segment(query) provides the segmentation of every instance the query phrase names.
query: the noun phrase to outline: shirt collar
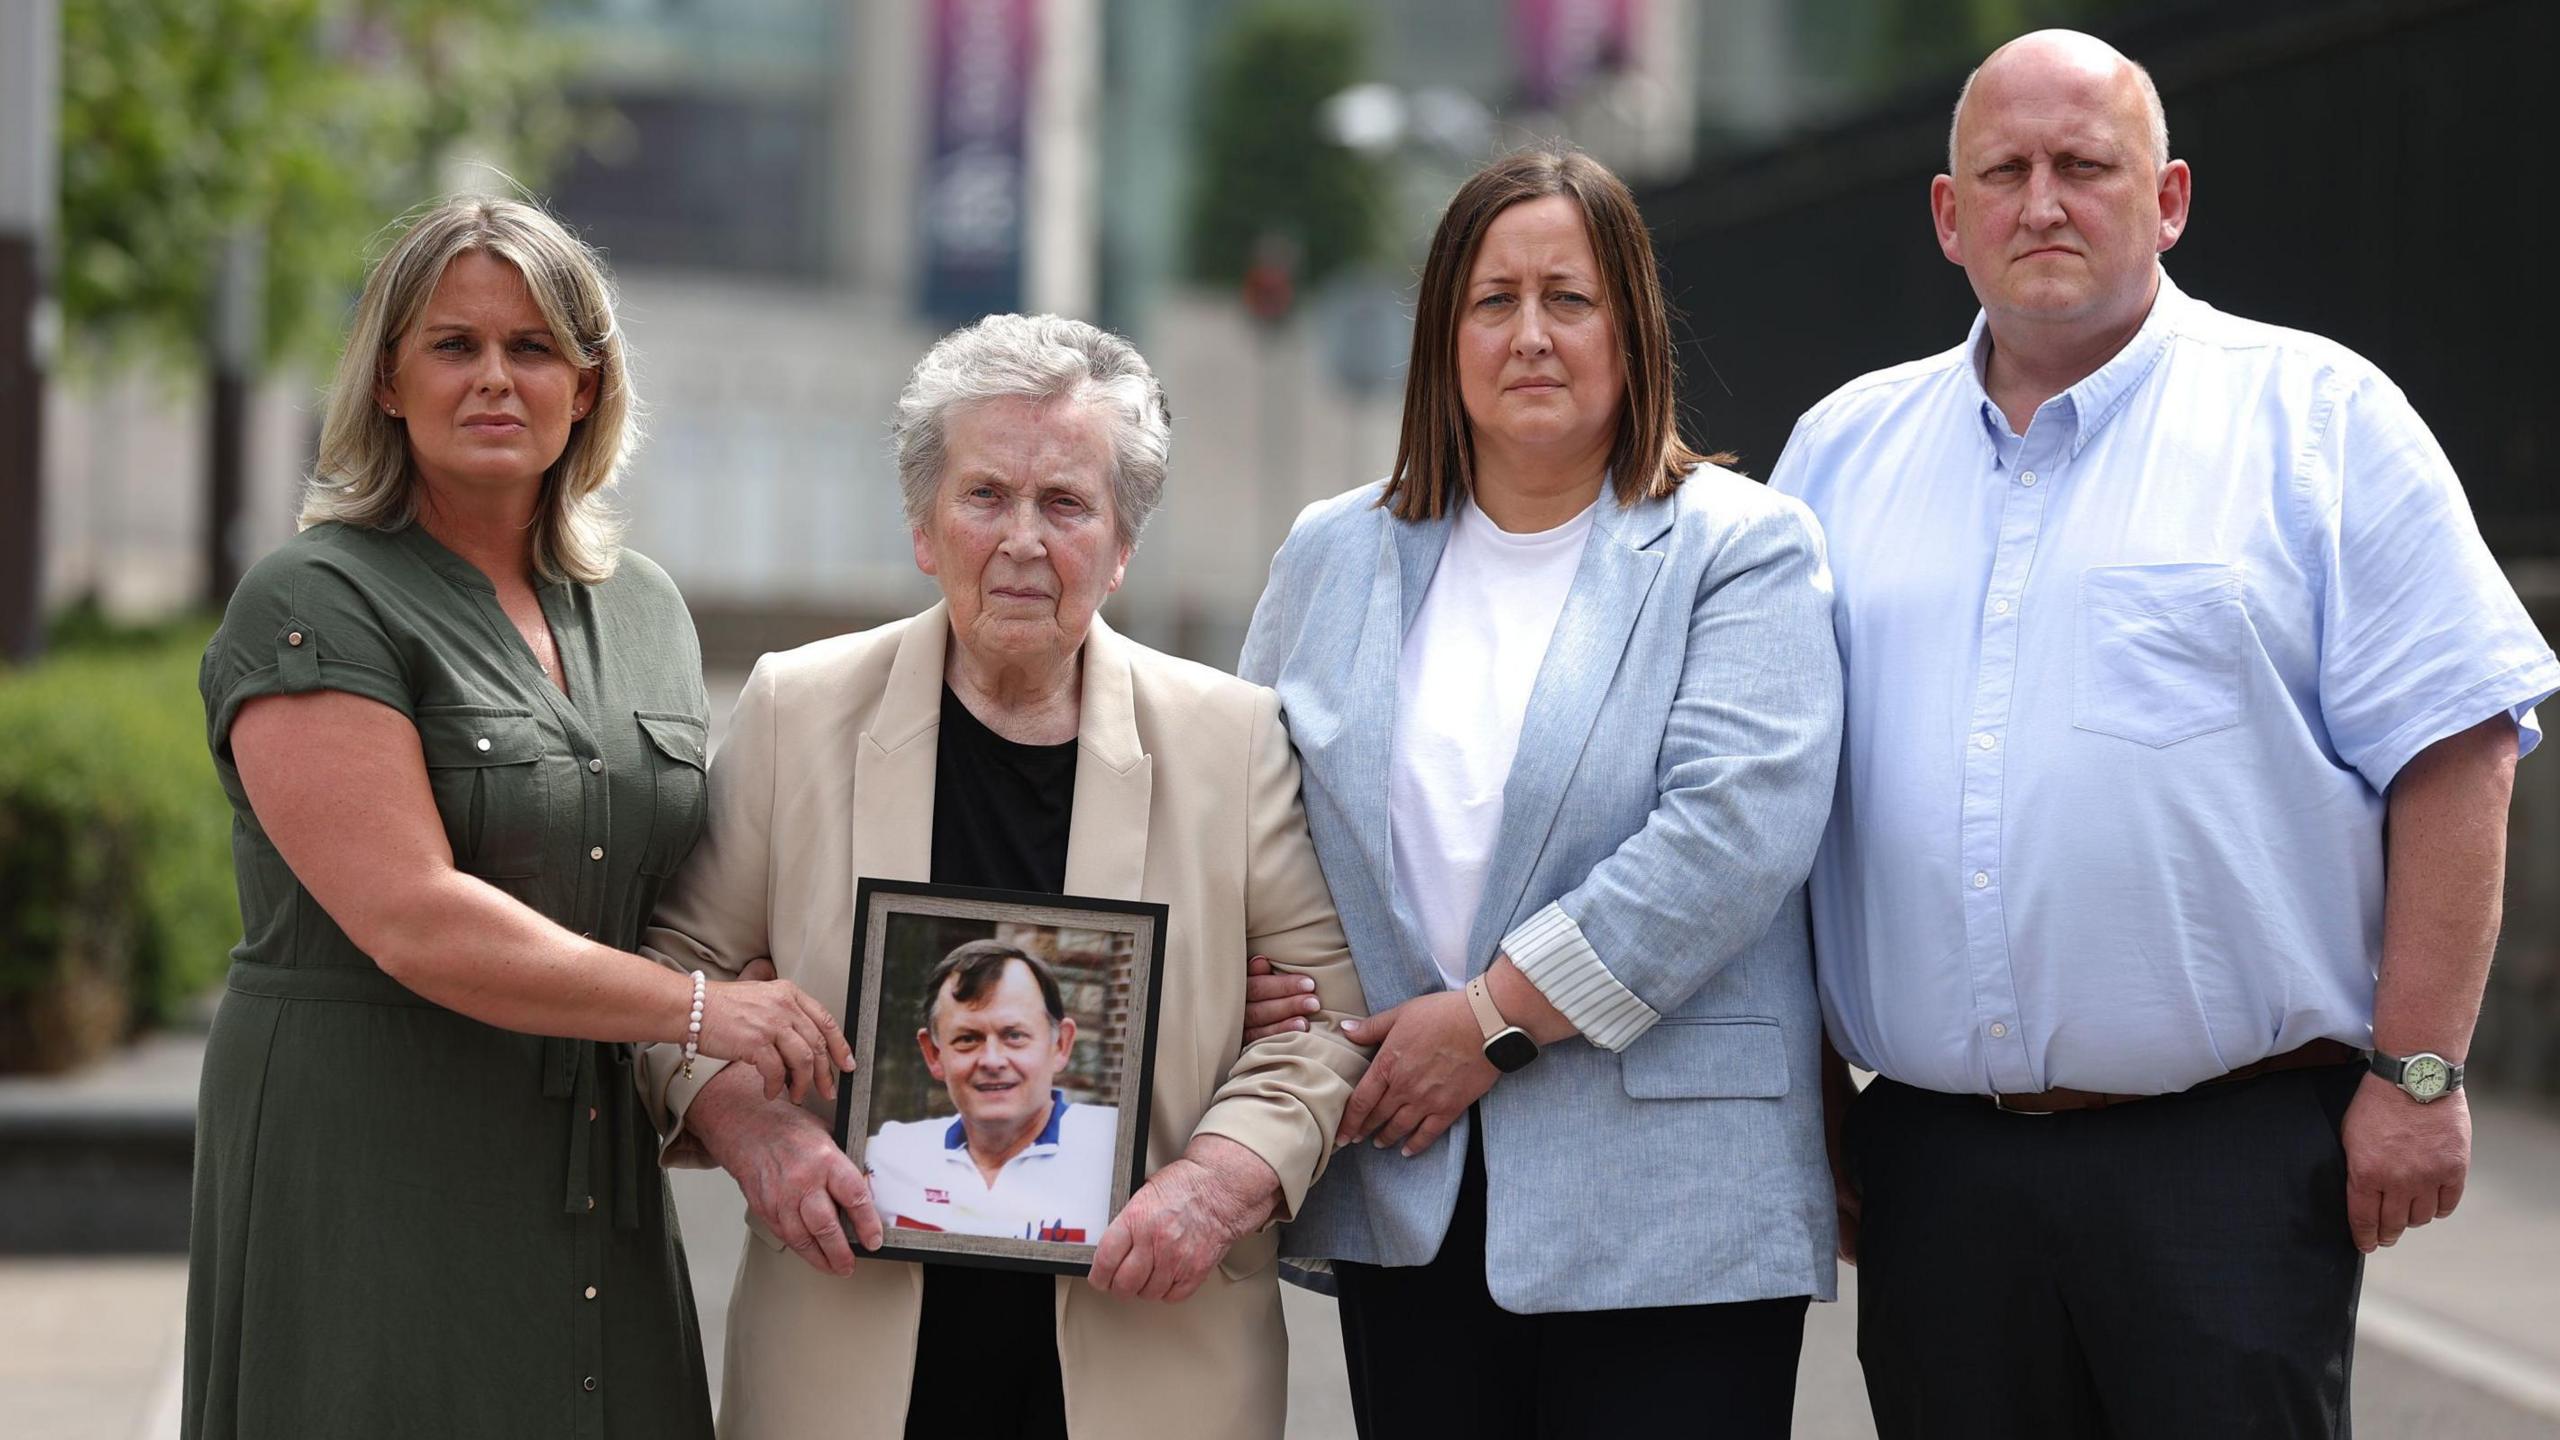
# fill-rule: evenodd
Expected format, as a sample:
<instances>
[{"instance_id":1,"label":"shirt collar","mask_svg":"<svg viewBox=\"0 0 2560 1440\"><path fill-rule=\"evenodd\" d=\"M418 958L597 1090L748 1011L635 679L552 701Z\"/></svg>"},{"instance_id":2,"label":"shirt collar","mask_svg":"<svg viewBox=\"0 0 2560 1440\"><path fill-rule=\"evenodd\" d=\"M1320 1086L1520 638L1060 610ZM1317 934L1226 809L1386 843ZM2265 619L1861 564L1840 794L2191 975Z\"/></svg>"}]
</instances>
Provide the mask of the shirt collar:
<instances>
[{"instance_id":1,"label":"shirt collar","mask_svg":"<svg viewBox=\"0 0 2560 1440\"><path fill-rule=\"evenodd\" d=\"M1068 1105L1059 1089L1053 1088L1051 1092L1051 1113L1043 1130L1030 1148L1060 1144L1063 1117ZM965 1148L966 1136L962 1120L955 1117L946 1130L944 1145L947 1150L956 1151Z\"/></svg>"},{"instance_id":2,"label":"shirt collar","mask_svg":"<svg viewBox=\"0 0 2560 1440\"><path fill-rule=\"evenodd\" d=\"M2153 305L2137 333L2105 364L2046 404L2070 419L2069 451L2075 458L2122 408L2156 366L2190 302L2162 268ZM2013 461L2020 442L2008 429L2006 418L1988 395L1985 384L1991 341L1986 312L1978 312L1968 335L1965 351L1985 443L2003 463Z\"/></svg>"}]
</instances>

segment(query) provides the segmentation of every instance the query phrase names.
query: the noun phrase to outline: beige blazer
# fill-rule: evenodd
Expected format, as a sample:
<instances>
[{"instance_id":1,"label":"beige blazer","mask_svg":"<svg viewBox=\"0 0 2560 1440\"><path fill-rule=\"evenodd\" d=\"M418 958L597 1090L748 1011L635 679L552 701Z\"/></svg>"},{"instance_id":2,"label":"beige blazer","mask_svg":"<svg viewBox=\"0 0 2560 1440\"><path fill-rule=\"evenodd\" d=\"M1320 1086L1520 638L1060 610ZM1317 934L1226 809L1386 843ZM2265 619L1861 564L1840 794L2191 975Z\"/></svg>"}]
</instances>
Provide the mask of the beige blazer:
<instances>
[{"instance_id":1,"label":"beige blazer","mask_svg":"<svg viewBox=\"0 0 2560 1440\"><path fill-rule=\"evenodd\" d=\"M1250 1147L1281 1177L1284 1214L1292 1214L1330 1154L1330 1137L1366 1062L1334 1023L1365 1004L1300 808L1298 767L1271 691L1128 642L1096 618L1084 647L1082 712L1066 880L1068 893L1164 902L1169 914L1148 1147L1149 1171L1177 1158L1193 1135L1217 1133ZM927 880L948 619L942 605L914 618L764 658L747 682L712 772L705 836L659 901L643 947L666 963L730 974L759 956L832 1008L845 1002L856 877ZM1270 1230L1242 1239L1202 1289L1181 1305L1115 1300L1074 1276L1056 1282L1059 1357L1071 1435L1280 1437L1286 1405L1286 1349ZM724 1437L897 1436L903 1430L920 1310L921 1266L866 1259L844 1280L815 1271L753 1224L729 1309L720 1427ZM1240 1046L1246 956L1255 952L1316 979L1324 1010L1311 1030ZM713 1065L680 1079L674 1046L645 1051L645 1082L672 1165L709 1163L682 1120Z\"/></svg>"}]
</instances>

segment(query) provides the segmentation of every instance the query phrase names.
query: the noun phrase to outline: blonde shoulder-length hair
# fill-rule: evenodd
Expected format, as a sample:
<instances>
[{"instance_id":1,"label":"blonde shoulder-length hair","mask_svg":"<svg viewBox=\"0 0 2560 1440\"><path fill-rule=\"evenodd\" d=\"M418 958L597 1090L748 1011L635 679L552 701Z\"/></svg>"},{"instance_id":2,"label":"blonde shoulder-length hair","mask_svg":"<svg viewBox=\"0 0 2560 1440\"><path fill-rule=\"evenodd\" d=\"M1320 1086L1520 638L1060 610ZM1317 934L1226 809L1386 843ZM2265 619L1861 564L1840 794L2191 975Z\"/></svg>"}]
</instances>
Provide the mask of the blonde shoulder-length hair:
<instances>
[{"instance_id":1,"label":"blonde shoulder-length hair","mask_svg":"<svg viewBox=\"0 0 2560 1440\"><path fill-rule=\"evenodd\" d=\"M397 344L418 319L450 262L477 250L507 261L522 274L563 355L599 375L595 402L586 417L573 423L564 451L545 473L532 531L536 573L547 581L600 582L611 576L618 560L622 523L604 493L617 481L638 443L640 406L632 386L611 284L596 254L538 206L506 199L464 195L435 204L412 222L368 276L326 403L315 469L306 487L299 521L304 527L330 521L382 530L399 530L417 520L420 488L403 426L376 402L377 387L388 375Z\"/></svg>"}]
</instances>

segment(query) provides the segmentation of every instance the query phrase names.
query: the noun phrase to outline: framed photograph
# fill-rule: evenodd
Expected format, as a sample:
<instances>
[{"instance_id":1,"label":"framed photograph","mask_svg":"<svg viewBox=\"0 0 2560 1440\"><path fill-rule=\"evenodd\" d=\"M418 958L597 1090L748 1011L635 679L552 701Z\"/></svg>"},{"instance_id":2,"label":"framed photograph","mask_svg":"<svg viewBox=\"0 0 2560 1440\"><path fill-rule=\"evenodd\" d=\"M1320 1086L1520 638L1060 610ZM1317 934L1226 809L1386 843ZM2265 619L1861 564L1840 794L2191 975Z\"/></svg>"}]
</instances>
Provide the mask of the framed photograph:
<instances>
[{"instance_id":1,"label":"framed photograph","mask_svg":"<svg viewBox=\"0 0 2560 1440\"><path fill-rule=\"evenodd\" d=\"M843 1011L858 1065L841 1088L834 1136L869 1178L886 1232L882 1257L1067 1273L1089 1269L1104 1229L1142 1183L1167 911L1159 904L864 879L858 885L849 987Z\"/></svg>"}]
</instances>

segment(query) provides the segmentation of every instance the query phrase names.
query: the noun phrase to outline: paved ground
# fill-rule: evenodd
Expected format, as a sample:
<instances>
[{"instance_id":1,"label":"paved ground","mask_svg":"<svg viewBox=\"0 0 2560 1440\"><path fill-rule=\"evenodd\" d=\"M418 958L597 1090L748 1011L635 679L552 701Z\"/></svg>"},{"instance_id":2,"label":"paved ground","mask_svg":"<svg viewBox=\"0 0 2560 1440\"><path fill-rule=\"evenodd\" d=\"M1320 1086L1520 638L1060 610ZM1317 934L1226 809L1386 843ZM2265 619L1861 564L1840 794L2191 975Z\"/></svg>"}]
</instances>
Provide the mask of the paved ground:
<instances>
[{"instance_id":1,"label":"paved ground","mask_svg":"<svg viewBox=\"0 0 2560 1440\"><path fill-rule=\"evenodd\" d=\"M2369 1439L2518 1440L2560 1437L2560 1121L2547 1113L2484 1099L2475 1103L2478 1159L2462 1213L2380 1255L2368 1269L2355 1391L2358 1431ZM173 1257L82 1259L0 1257L0 1435L57 1440L168 1440L176 1435L184 1263ZM1814 1307L1800 1373L1797 1436L1824 1440L1862 1440L1873 1435L1854 1358L1854 1272L1844 1274L1844 1304ZM49 1093L81 1105L192 1105L193 1057L184 1037L163 1037L104 1069L68 1082L0 1081L0 1111L49 1104ZM1331 1302L1291 1289L1292 1440L1334 1440L1351 1434ZM725 1298L743 1234L735 1190L723 1175L696 1172L679 1176L677 1192L702 1304L708 1352L717 1357Z\"/></svg>"},{"instance_id":2,"label":"paved ground","mask_svg":"<svg viewBox=\"0 0 2560 1440\"><path fill-rule=\"evenodd\" d=\"M2560 1117L2491 1100L2475 1100L2477 1165L2460 1215L2380 1254L2368 1269L2354 1382L2358 1432L2370 1439L2523 1440L2560 1438ZM175 1436L184 1263L174 1259L53 1260L0 1257L0 1435L66 1440L169 1440ZM190 1110L199 1042L175 1035L151 1040L114 1064L66 1081L0 1080L0 1119L14 1106L108 1109L178 1105ZM1854 1271L1843 1271L1841 1304L1813 1307L1800 1369L1796 1434L1806 1440L1871 1440L1873 1433L1854 1356ZM1285 1288L1292 1349L1290 1440L1331 1440L1352 1435L1332 1302L1291 1287ZM727 1293L743 1234L736 1190L722 1174L679 1174L677 1192L715 1373ZM725 672L710 677L715 741L745 674Z\"/></svg>"}]
</instances>

